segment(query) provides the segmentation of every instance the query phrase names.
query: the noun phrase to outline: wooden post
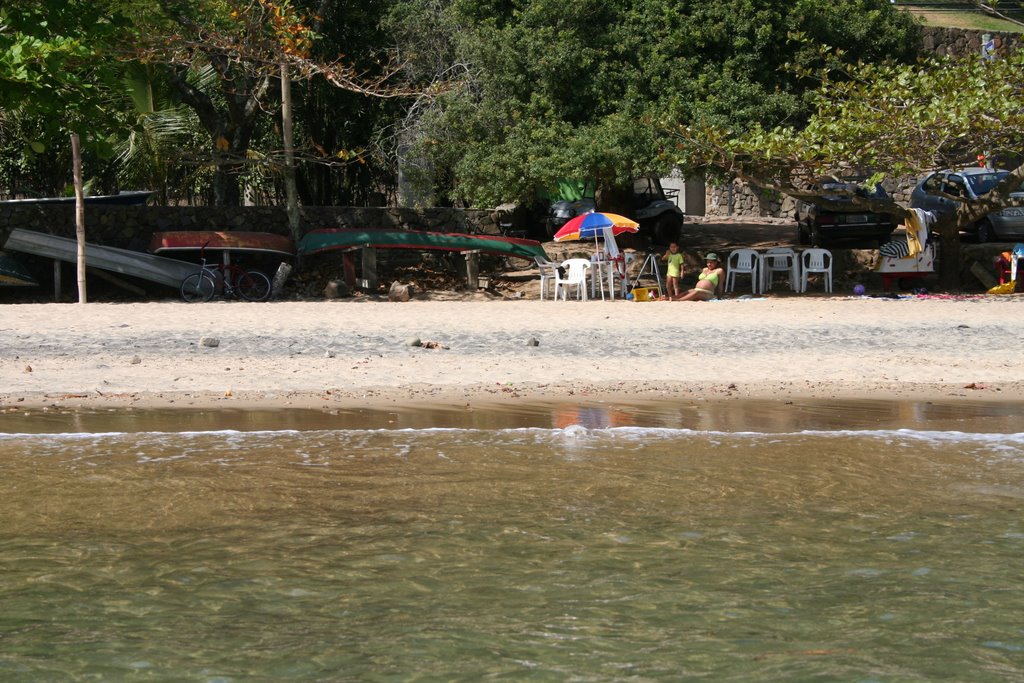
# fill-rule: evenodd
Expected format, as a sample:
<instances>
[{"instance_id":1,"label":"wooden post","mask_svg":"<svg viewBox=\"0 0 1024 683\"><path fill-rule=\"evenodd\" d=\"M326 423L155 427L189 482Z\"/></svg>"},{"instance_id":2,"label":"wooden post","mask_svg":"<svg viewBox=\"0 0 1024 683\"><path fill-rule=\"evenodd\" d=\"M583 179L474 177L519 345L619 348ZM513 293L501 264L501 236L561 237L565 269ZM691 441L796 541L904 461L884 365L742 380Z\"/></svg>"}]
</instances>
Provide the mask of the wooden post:
<instances>
[{"instance_id":1,"label":"wooden post","mask_svg":"<svg viewBox=\"0 0 1024 683\"><path fill-rule=\"evenodd\" d=\"M289 69L287 64L281 64L282 125L282 130L285 158L285 172L286 210L291 234L296 243L300 240L300 221L295 173L292 108Z\"/></svg>"},{"instance_id":2,"label":"wooden post","mask_svg":"<svg viewBox=\"0 0 1024 683\"><path fill-rule=\"evenodd\" d=\"M372 247L365 247L361 249L361 259L363 287L369 290L375 290L379 284L377 270L377 265L376 248Z\"/></svg>"},{"instance_id":3,"label":"wooden post","mask_svg":"<svg viewBox=\"0 0 1024 683\"><path fill-rule=\"evenodd\" d=\"M354 290L356 285L356 276L355 257L353 251L347 251L342 254L343 268L343 277L346 284L352 290Z\"/></svg>"},{"instance_id":4,"label":"wooden post","mask_svg":"<svg viewBox=\"0 0 1024 683\"><path fill-rule=\"evenodd\" d=\"M59 303L61 296L61 291L62 287L61 274L62 267L60 259L53 259L53 266L54 288L54 301Z\"/></svg>"},{"instance_id":5,"label":"wooden post","mask_svg":"<svg viewBox=\"0 0 1024 683\"><path fill-rule=\"evenodd\" d=\"M479 250L470 250L461 252L465 260L467 277L467 288L472 291L479 289Z\"/></svg>"},{"instance_id":6,"label":"wooden post","mask_svg":"<svg viewBox=\"0 0 1024 683\"><path fill-rule=\"evenodd\" d=\"M79 303L87 303L86 284L85 224L84 205L84 194L82 178L80 139L78 133L73 133L71 137L73 157L73 171L75 195L76 199L75 205L77 249L77 279Z\"/></svg>"}]
</instances>

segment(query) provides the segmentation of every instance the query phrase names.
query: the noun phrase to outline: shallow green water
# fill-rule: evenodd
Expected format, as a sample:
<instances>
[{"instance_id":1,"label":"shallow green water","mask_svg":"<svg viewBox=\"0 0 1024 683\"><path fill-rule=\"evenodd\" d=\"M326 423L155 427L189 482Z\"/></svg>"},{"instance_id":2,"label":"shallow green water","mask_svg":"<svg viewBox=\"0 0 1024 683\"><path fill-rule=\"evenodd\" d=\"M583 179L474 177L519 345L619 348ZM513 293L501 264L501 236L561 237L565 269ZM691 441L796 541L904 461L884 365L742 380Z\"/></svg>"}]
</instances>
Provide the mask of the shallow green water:
<instances>
[{"instance_id":1,"label":"shallow green water","mask_svg":"<svg viewBox=\"0 0 1024 683\"><path fill-rule=\"evenodd\" d=\"M366 429L283 415L291 431L258 431L270 417L247 416L251 431L178 432L143 428L173 423L172 416L116 416L36 416L21 420L19 433L0 437L0 605L0 678L7 680L459 680L506 679L550 681L679 680L1024 680L1024 562L1024 435L1013 431L1014 415L997 407L951 429L857 429L718 431L673 426L660 409L627 418L605 409L575 415L564 408L488 414L489 428L385 428L420 419L408 413L356 417ZM63 427L84 423L120 427L112 433L91 435ZM909 419L890 406L867 421ZM963 409L934 412L936 423L960 419ZM1002 434L961 429L988 419ZM799 422L814 422L831 411L811 410ZM584 421L628 427L585 428Z\"/></svg>"}]
</instances>

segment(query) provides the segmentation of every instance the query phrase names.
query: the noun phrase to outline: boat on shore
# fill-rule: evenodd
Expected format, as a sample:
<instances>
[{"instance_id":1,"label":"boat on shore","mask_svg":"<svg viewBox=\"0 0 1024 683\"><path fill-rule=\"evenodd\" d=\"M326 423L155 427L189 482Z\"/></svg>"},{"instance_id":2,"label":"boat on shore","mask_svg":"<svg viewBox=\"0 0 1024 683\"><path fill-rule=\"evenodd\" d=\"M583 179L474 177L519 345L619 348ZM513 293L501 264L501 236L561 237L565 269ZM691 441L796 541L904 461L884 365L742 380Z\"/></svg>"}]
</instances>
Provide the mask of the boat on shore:
<instances>
[{"instance_id":1,"label":"boat on shore","mask_svg":"<svg viewBox=\"0 0 1024 683\"><path fill-rule=\"evenodd\" d=\"M39 284L33 276L27 266L13 254L4 251L0 251L0 286L36 286Z\"/></svg>"},{"instance_id":2,"label":"boat on shore","mask_svg":"<svg viewBox=\"0 0 1024 683\"><path fill-rule=\"evenodd\" d=\"M152 191L124 191L113 195L105 195L85 196L84 200L86 205L134 206L143 205L156 193ZM30 198L6 200L0 201L0 206L62 205L75 205L76 197L65 197Z\"/></svg>"},{"instance_id":3,"label":"boat on shore","mask_svg":"<svg viewBox=\"0 0 1024 683\"><path fill-rule=\"evenodd\" d=\"M538 258L547 259L546 254L540 242L528 239L485 235L390 229L367 229L338 228L314 230L306 233L299 242L298 253L304 256L332 250L362 248L396 248L453 251L463 252L472 251L532 260Z\"/></svg>"},{"instance_id":4,"label":"boat on shore","mask_svg":"<svg viewBox=\"0 0 1024 683\"><path fill-rule=\"evenodd\" d=\"M287 256L295 256L296 249L290 237L274 233L243 231L194 230L196 231L171 231L154 233L150 241L149 252L156 254L185 251L194 251L202 249L279 254Z\"/></svg>"}]
</instances>

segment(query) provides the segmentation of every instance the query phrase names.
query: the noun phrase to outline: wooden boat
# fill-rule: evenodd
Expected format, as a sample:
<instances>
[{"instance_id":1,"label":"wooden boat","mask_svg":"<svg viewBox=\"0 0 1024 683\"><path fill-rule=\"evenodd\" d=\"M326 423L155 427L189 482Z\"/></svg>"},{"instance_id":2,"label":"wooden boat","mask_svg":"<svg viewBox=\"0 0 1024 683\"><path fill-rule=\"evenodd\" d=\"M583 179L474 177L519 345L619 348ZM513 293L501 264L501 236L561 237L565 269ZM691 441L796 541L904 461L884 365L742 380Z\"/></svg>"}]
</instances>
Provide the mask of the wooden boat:
<instances>
[{"instance_id":1,"label":"wooden boat","mask_svg":"<svg viewBox=\"0 0 1024 683\"><path fill-rule=\"evenodd\" d=\"M278 254L292 257L296 253L292 240L287 236L271 233L260 232L197 230L195 231L174 231L153 233L148 251L157 254L180 251L193 251L205 248L209 250L240 251Z\"/></svg>"},{"instance_id":2,"label":"wooden boat","mask_svg":"<svg viewBox=\"0 0 1024 683\"><path fill-rule=\"evenodd\" d=\"M23 263L12 254L0 250L0 286L36 286L39 284L30 273Z\"/></svg>"},{"instance_id":3,"label":"wooden boat","mask_svg":"<svg viewBox=\"0 0 1024 683\"><path fill-rule=\"evenodd\" d=\"M114 195L100 195L83 197L87 206L100 205L128 206L145 204L154 193L153 191L124 191ZM75 205L76 197L65 197L30 198L0 201L0 206L53 205Z\"/></svg>"},{"instance_id":4,"label":"wooden boat","mask_svg":"<svg viewBox=\"0 0 1024 683\"><path fill-rule=\"evenodd\" d=\"M528 239L483 235L388 229L356 229L342 228L314 230L303 236L299 243L298 251L299 255L309 255L331 250L373 247L378 248L397 248L454 251L462 252L475 250L486 253L532 260L539 258L548 259L540 242Z\"/></svg>"},{"instance_id":5,"label":"wooden boat","mask_svg":"<svg viewBox=\"0 0 1024 683\"><path fill-rule=\"evenodd\" d=\"M198 271L195 264L146 253L88 243L85 246L86 266L140 278L177 288L185 277ZM76 264L78 247L76 240L24 229L13 229L3 247L7 250L26 253Z\"/></svg>"}]
</instances>

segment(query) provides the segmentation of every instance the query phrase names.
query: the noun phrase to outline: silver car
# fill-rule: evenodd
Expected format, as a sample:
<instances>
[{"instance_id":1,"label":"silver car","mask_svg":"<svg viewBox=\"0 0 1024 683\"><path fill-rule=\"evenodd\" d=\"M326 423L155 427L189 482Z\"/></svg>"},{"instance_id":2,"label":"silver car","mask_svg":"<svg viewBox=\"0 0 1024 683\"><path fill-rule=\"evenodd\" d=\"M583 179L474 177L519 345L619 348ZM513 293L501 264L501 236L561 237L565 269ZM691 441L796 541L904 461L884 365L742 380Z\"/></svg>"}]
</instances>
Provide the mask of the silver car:
<instances>
[{"instance_id":1,"label":"silver car","mask_svg":"<svg viewBox=\"0 0 1024 683\"><path fill-rule=\"evenodd\" d=\"M1007 171L975 167L958 171L944 170L930 174L918 183L911 195L911 207L945 213L954 210L959 203L938 193L972 199L976 199L988 192L1008 175ZM975 233L978 242L1001 241L1010 241L1024 238L1024 207L1011 207L990 214L970 227L969 231ZM1024 197L1024 192L1013 192L1013 197Z\"/></svg>"}]
</instances>

